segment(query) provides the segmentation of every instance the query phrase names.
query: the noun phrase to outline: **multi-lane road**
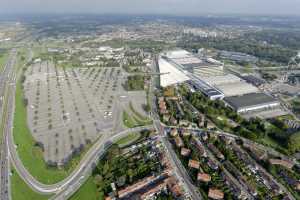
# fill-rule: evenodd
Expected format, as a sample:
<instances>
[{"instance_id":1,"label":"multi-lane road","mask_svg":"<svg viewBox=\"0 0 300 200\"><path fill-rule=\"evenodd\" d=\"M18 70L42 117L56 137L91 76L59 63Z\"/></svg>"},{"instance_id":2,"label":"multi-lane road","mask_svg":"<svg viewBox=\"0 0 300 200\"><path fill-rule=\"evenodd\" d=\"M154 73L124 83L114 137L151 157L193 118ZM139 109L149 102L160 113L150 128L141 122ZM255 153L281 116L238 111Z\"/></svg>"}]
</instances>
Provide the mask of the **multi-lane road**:
<instances>
[{"instance_id":1,"label":"multi-lane road","mask_svg":"<svg viewBox=\"0 0 300 200\"><path fill-rule=\"evenodd\" d=\"M11 199L10 194L10 179L9 175L10 171L10 166L7 141L7 129L10 129L9 122L9 118L12 113L7 112L7 108L11 105L11 96L9 91L14 89L11 88L13 83L15 79L13 72L15 66L17 53L14 48L10 53L8 60L4 67L4 69L0 75L0 108L1 116L0 114L1 134L0 155L1 161L0 166L1 164L0 171L0 199L3 200L7 200Z\"/></svg>"},{"instance_id":2,"label":"multi-lane road","mask_svg":"<svg viewBox=\"0 0 300 200\"><path fill-rule=\"evenodd\" d=\"M52 199L68 199L85 181L89 176L93 168L98 161L110 145L115 141L129 133L139 131L146 129L154 129L153 125L129 129L116 133L111 133L104 136L93 145L80 162L75 170L66 178L60 182L50 185L44 184L38 181L31 175L23 164L17 152L13 139L13 119L15 96L16 74L13 69L16 59L16 52L15 52L14 56L9 59L8 64L5 69L5 77L9 78L1 80L8 87L7 94L3 93L4 99L7 99L6 109L5 110L4 130L3 145L1 145L2 155L1 164L2 168L1 173L2 179L5 184L1 184L1 199L10 199L9 184L9 175L10 171L9 164L12 163L17 172L27 185L37 192L43 194L53 194ZM183 177L184 179L188 179L188 175ZM174 155L171 154L171 158L175 159ZM157 115L153 112L152 112L156 119ZM177 164L178 166L178 160L173 161ZM193 191L190 191L193 197ZM181 169L179 173L183 173ZM185 181L188 183L189 179ZM192 198L198 200L199 198ZM152 96L154 100L154 96Z\"/></svg>"},{"instance_id":3,"label":"multi-lane road","mask_svg":"<svg viewBox=\"0 0 300 200\"><path fill-rule=\"evenodd\" d=\"M146 129L151 129L155 128L160 133L161 140L174 167L176 175L184 182L185 189L193 200L198 200L202 199L201 195L192 183L188 174L169 143L164 136L163 131L164 125L160 123L156 108L155 91L155 76L152 77L152 81L150 83L150 89L149 96L151 104L151 116L155 125L134 128L119 132L112 132L104 136L95 143L84 156L74 171L67 177L63 180L55 184L49 185L44 184L38 181L31 175L23 164L17 152L13 139L13 117L15 102L16 73L14 69L17 55L16 50L12 50L10 54L9 59L3 71L0 76L0 101L1 121L3 124L3 132L1 146L1 162L0 175L1 185L0 189L1 193L0 200L10 200L10 182L9 178L11 162L17 172L27 185L37 192L43 194L53 194L52 199L62 200L67 199L78 190L90 175L93 168L102 156L111 145L114 142L132 132L140 131ZM153 72L155 72L156 63L154 59L153 64ZM219 133L229 135L228 133L222 133ZM235 137L235 136L230 134L230 136Z\"/></svg>"},{"instance_id":4,"label":"multi-lane road","mask_svg":"<svg viewBox=\"0 0 300 200\"><path fill-rule=\"evenodd\" d=\"M17 152L13 137L13 117L15 106L16 75L15 67L17 54L15 48L11 53L7 63L0 77L0 90L1 100L0 104L1 112L1 121L3 125L3 132L1 146L1 185L0 189L1 193L0 200L10 200L10 182L9 178L10 170L10 164L11 162L17 172L27 185L37 192L43 194L54 194L53 199L66 199L72 195L84 182L91 172L93 167L112 143L120 138L125 136L130 133L148 129L153 129L153 125L129 129L116 133L111 133L104 136L94 144L81 161L75 170L66 178L60 182L51 185L47 185L39 182L31 175L23 164Z\"/></svg>"}]
</instances>

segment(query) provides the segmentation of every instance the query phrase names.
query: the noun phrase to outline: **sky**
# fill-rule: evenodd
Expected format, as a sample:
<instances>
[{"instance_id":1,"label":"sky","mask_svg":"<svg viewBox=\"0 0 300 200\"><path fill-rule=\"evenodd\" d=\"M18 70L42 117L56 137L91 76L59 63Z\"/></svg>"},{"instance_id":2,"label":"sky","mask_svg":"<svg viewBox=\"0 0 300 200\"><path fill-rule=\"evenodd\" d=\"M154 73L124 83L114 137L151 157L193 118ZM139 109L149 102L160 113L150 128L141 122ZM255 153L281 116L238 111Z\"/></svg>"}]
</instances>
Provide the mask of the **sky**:
<instances>
[{"instance_id":1,"label":"sky","mask_svg":"<svg viewBox=\"0 0 300 200\"><path fill-rule=\"evenodd\" d=\"M72 13L114 14L112 13L121 14L156 14L179 15L193 15L216 14L240 14L263 15L300 15L300 0L0 0L0 13L6 13L10 14L19 13Z\"/></svg>"}]
</instances>

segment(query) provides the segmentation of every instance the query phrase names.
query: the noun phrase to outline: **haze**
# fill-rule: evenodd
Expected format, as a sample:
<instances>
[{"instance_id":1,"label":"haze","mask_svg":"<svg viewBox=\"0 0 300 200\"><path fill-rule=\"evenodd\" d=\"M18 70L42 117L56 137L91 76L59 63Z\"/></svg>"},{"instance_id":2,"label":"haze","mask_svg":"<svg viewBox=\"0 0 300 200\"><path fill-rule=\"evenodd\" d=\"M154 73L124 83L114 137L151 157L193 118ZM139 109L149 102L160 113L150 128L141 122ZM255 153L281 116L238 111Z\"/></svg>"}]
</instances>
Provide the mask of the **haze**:
<instances>
[{"instance_id":1,"label":"haze","mask_svg":"<svg viewBox=\"0 0 300 200\"><path fill-rule=\"evenodd\" d=\"M108 13L131 14L160 14L183 15L199 15L212 13L213 14L254 14L264 15L268 14L277 15L299 15L300 4L300 0L111 0L107 1L101 0L21 0L1 0L0 13L6 13L10 14L19 13L92 13L103 14Z\"/></svg>"}]
</instances>

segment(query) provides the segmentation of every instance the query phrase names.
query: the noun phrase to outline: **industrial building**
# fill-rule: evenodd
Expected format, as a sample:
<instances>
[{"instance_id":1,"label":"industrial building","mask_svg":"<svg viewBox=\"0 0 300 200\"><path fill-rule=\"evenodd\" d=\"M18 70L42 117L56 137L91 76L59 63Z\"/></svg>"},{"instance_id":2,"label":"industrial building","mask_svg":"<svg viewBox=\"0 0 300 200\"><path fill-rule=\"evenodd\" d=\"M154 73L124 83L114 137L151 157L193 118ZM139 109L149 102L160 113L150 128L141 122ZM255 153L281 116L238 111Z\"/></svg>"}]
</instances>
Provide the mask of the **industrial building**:
<instances>
[{"instance_id":1,"label":"industrial building","mask_svg":"<svg viewBox=\"0 0 300 200\"><path fill-rule=\"evenodd\" d=\"M223 99L227 105L239 113L244 113L248 114L257 111L266 111L271 112L273 108L280 109L280 102L271 97L261 92L257 87L250 83L252 81L257 81L252 78L246 80L233 74L225 73L223 69L223 64L211 58L203 58L197 57L190 53L184 50L178 50L166 52L160 55L158 62L161 75L160 78L161 87L166 87L170 85L174 85L185 82L189 84L193 91L200 91L211 100Z\"/></svg>"},{"instance_id":2,"label":"industrial building","mask_svg":"<svg viewBox=\"0 0 300 200\"><path fill-rule=\"evenodd\" d=\"M205 77L199 76L199 78L203 81L217 89L219 91L223 93L225 97L241 95L250 93L254 93L259 92L258 88L250 84L236 76L232 74L223 74L225 75L217 76L219 75Z\"/></svg>"},{"instance_id":3,"label":"industrial building","mask_svg":"<svg viewBox=\"0 0 300 200\"><path fill-rule=\"evenodd\" d=\"M158 61L160 73L164 75L160 75L160 84L162 87L166 87L170 85L173 85L188 81L192 87L202 92L212 100L218 99L222 99L224 96L222 92L210 85L200 79L194 72L196 71L196 74L206 74L207 78L209 73L216 75L216 71L218 71L218 74L223 74L223 66L220 62L210 58L203 60L184 50L176 50L174 51L170 51L163 53L160 57Z\"/></svg>"},{"instance_id":4,"label":"industrial building","mask_svg":"<svg viewBox=\"0 0 300 200\"><path fill-rule=\"evenodd\" d=\"M204 95L205 95L211 100L223 99L224 98L224 94L219 91L213 87L209 85L205 82L199 79L192 79L192 81L188 81L189 84L194 87L194 89L201 91Z\"/></svg>"},{"instance_id":5,"label":"industrial building","mask_svg":"<svg viewBox=\"0 0 300 200\"><path fill-rule=\"evenodd\" d=\"M224 59L240 62L252 62L254 63L258 61L258 60L259 59L254 56L249 55L244 53L228 51L220 51L219 53L219 57L223 59Z\"/></svg>"},{"instance_id":6,"label":"industrial building","mask_svg":"<svg viewBox=\"0 0 300 200\"><path fill-rule=\"evenodd\" d=\"M162 87L166 87L172 85L181 83L185 81L190 80L190 78L184 73L175 66L169 62L164 58L159 58L158 62L160 73L162 74L160 77L160 83Z\"/></svg>"},{"instance_id":7,"label":"industrial building","mask_svg":"<svg viewBox=\"0 0 300 200\"><path fill-rule=\"evenodd\" d=\"M242 81L238 82L236 82L224 84L222 84L215 86L217 89L223 93L225 97L235 96L239 95L243 95L246 94L259 92L258 88L252 85Z\"/></svg>"},{"instance_id":8,"label":"industrial building","mask_svg":"<svg viewBox=\"0 0 300 200\"><path fill-rule=\"evenodd\" d=\"M240 113L244 113L254 111L269 109L272 109L280 106L280 102L274 99L274 98L263 93L249 93L251 94L247 94L240 96L225 97L224 100L228 106L229 106L237 112Z\"/></svg>"}]
</instances>

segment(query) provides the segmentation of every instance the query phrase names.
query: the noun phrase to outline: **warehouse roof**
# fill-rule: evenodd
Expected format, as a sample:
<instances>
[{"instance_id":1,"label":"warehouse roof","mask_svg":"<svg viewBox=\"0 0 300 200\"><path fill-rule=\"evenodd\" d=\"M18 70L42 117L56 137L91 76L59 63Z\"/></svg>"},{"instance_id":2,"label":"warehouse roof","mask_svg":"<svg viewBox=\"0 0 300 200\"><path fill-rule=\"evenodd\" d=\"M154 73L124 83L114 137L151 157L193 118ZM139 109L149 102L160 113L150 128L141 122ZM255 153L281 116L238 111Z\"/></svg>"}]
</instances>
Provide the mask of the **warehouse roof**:
<instances>
[{"instance_id":1,"label":"warehouse roof","mask_svg":"<svg viewBox=\"0 0 300 200\"><path fill-rule=\"evenodd\" d=\"M185 81L189 80L189 77L181 71L174 66L174 65L170 63L166 60L162 58L160 58L158 62L159 66L160 73L162 73L164 74L160 76L160 82L162 87L166 87L170 85L181 83Z\"/></svg>"},{"instance_id":2,"label":"warehouse roof","mask_svg":"<svg viewBox=\"0 0 300 200\"><path fill-rule=\"evenodd\" d=\"M214 76L206 77L202 77L200 78L211 85L218 85L230 83L236 83L237 81L238 85L241 80L240 78L232 74L228 74L224 75Z\"/></svg>"},{"instance_id":3,"label":"warehouse roof","mask_svg":"<svg viewBox=\"0 0 300 200\"><path fill-rule=\"evenodd\" d=\"M278 101L271 97L263 93L249 93L251 94L247 94L240 96L225 97L224 100L234 108L236 109L254 106L259 105L267 104L272 103L277 103Z\"/></svg>"},{"instance_id":4,"label":"warehouse roof","mask_svg":"<svg viewBox=\"0 0 300 200\"><path fill-rule=\"evenodd\" d=\"M246 82L240 81L241 82L236 82L223 84L217 85L216 88L220 90L225 96L225 97L241 95L246 94L255 93L259 91L258 88Z\"/></svg>"}]
</instances>

